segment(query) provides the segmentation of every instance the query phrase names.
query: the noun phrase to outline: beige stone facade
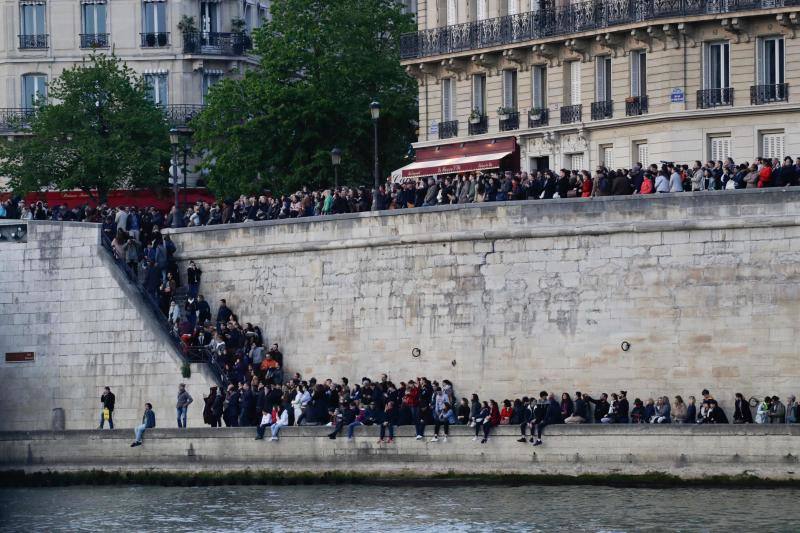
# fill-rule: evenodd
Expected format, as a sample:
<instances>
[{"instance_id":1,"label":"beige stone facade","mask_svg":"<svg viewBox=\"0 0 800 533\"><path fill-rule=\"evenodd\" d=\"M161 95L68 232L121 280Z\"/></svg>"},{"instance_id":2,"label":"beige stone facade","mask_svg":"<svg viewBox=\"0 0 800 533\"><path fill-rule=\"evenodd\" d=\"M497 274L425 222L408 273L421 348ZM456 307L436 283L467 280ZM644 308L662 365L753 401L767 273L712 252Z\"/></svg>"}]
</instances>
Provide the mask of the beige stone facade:
<instances>
[{"instance_id":1,"label":"beige stone facade","mask_svg":"<svg viewBox=\"0 0 800 533\"><path fill-rule=\"evenodd\" d=\"M418 34L404 36L402 55L407 71L419 81L419 150L447 144L515 137L520 147L520 169L533 170L538 167L592 169L601 162L618 169L634 164L732 158L738 162L761 156L800 156L800 139L798 127L800 95L792 87L797 82L800 42L795 37L800 9L782 1L724 2L699 0L669 5L693 6L657 13L666 3L611 0L573 4L560 3L550 11L535 1L519 0L419 0ZM500 121L499 107L509 107L518 113L518 124ZM470 124L471 111L476 110L485 122ZM647 10L647 16L637 16L632 10L641 8ZM594 12L583 9L588 3L595 6ZM615 7L625 14L613 18ZM550 19L545 13L553 13L562 18ZM564 34L567 23L575 30Z\"/></svg>"},{"instance_id":2,"label":"beige stone facade","mask_svg":"<svg viewBox=\"0 0 800 533\"><path fill-rule=\"evenodd\" d=\"M149 76L158 87L154 88L154 96L159 104L166 106L201 105L208 87L223 77L236 75L255 60L247 53L247 44L231 33L233 19L243 18L246 31L258 26L269 13L269 0L247 0L240 2L221 0L207 2L184 0L149 1L145 0L1 0L0 5L0 108L15 109L30 107L29 99L32 93L60 74L63 70L83 61L92 52L93 46L102 52L113 52L139 73ZM188 40L177 27L183 15L194 17L198 32L194 38Z\"/></svg>"}]
</instances>

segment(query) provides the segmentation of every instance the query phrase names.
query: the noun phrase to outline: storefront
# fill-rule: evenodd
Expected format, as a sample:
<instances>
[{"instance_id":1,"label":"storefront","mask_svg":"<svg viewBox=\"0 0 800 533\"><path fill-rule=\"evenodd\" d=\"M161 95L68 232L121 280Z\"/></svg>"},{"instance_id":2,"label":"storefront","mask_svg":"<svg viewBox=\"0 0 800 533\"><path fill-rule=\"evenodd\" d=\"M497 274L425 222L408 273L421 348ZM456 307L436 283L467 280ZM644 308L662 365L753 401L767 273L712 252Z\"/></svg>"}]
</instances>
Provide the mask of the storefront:
<instances>
[{"instance_id":1,"label":"storefront","mask_svg":"<svg viewBox=\"0 0 800 533\"><path fill-rule=\"evenodd\" d=\"M430 176L465 173L477 171L518 171L520 162L519 149L515 137L485 141L465 142L417 149L416 161L397 170L392 174L395 182L401 182L406 180Z\"/></svg>"}]
</instances>

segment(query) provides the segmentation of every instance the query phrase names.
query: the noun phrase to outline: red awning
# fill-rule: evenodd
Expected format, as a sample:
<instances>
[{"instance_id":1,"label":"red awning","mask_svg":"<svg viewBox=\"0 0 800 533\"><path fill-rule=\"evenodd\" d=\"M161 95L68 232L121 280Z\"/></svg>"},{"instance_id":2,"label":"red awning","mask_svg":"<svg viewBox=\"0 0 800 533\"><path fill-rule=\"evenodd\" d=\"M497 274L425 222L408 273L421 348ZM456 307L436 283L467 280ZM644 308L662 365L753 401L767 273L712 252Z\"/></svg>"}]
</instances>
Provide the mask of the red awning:
<instances>
[{"instance_id":1,"label":"red awning","mask_svg":"<svg viewBox=\"0 0 800 533\"><path fill-rule=\"evenodd\" d=\"M418 161L405 166L399 169L400 173L393 173L401 180L408 178L413 178L437 175L458 173L492 169L496 169L500 167L501 160L512 153L511 151L502 151L466 156L459 156L436 160Z\"/></svg>"}]
</instances>

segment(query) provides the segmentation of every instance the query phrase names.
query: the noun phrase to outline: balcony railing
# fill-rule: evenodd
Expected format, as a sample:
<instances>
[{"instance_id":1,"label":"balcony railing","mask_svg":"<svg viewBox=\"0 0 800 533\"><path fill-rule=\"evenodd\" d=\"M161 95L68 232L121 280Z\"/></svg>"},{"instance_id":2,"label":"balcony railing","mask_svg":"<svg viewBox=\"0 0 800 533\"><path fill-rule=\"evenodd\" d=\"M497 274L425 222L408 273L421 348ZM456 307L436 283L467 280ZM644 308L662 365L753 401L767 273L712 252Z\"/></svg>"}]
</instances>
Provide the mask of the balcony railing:
<instances>
[{"instance_id":1,"label":"balcony railing","mask_svg":"<svg viewBox=\"0 0 800 533\"><path fill-rule=\"evenodd\" d=\"M235 56L240 56L252 48L252 40L249 35L242 33L193 32L183 32L183 45L184 53L189 54Z\"/></svg>"},{"instance_id":2,"label":"balcony railing","mask_svg":"<svg viewBox=\"0 0 800 533\"><path fill-rule=\"evenodd\" d=\"M560 109L560 118L561 124L568 124L580 122L582 121L582 104L575 104L577 105L563 106Z\"/></svg>"},{"instance_id":3,"label":"balcony railing","mask_svg":"<svg viewBox=\"0 0 800 533\"><path fill-rule=\"evenodd\" d=\"M400 42L400 54L402 60L483 48L592 30L645 21L651 24L658 18L727 13L757 9L799 5L799 0L595 0L572 3L562 7L546 6L535 12L529 12L441 27L402 35Z\"/></svg>"},{"instance_id":4,"label":"balcony railing","mask_svg":"<svg viewBox=\"0 0 800 533\"><path fill-rule=\"evenodd\" d=\"M177 104L173 105L159 106L165 114L167 121L171 127L178 126L185 126L190 125L191 121L206 107L200 104Z\"/></svg>"},{"instance_id":5,"label":"balcony railing","mask_svg":"<svg viewBox=\"0 0 800 533\"><path fill-rule=\"evenodd\" d=\"M455 137L458 135L458 120L452 120L450 121L440 122L438 126L439 138L444 139Z\"/></svg>"},{"instance_id":6,"label":"balcony railing","mask_svg":"<svg viewBox=\"0 0 800 533\"><path fill-rule=\"evenodd\" d=\"M80 48L109 48L109 33L100 33L98 34L80 34Z\"/></svg>"},{"instance_id":7,"label":"balcony railing","mask_svg":"<svg viewBox=\"0 0 800 533\"><path fill-rule=\"evenodd\" d=\"M469 135L474 135L487 133L488 129L488 116L483 115L476 119L469 119L468 129Z\"/></svg>"},{"instance_id":8,"label":"balcony railing","mask_svg":"<svg viewBox=\"0 0 800 533\"><path fill-rule=\"evenodd\" d=\"M548 110L545 108L534 108L529 111L528 116L528 127L531 128L537 127L544 126L548 125Z\"/></svg>"},{"instance_id":9,"label":"balcony railing","mask_svg":"<svg viewBox=\"0 0 800 533\"><path fill-rule=\"evenodd\" d=\"M6 132L13 131L18 131L26 129L30 126L30 120L36 112L35 108L0 108L0 131Z\"/></svg>"},{"instance_id":10,"label":"balcony railing","mask_svg":"<svg viewBox=\"0 0 800 533\"><path fill-rule=\"evenodd\" d=\"M788 83L780 83L782 84L764 85L756 85L750 87L750 95L751 105L759 105L768 103L788 101Z\"/></svg>"},{"instance_id":11,"label":"balcony railing","mask_svg":"<svg viewBox=\"0 0 800 533\"><path fill-rule=\"evenodd\" d=\"M499 120L499 131L509 131L519 129L519 111L505 113L507 114L501 116ZM506 118L501 118L504 116Z\"/></svg>"},{"instance_id":12,"label":"balcony railing","mask_svg":"<svg viewBox=\"0 0 800 533\"><path fill-rule=\"evenodd\" d=\"M141 47L145 48L164 47L169 45L169 32L149 32L147 33L141 33Z\"/></svg>"},{"instance_id":13,"label":"balcony railing","mask_svg":"<svg viewBox=\"0 0 800 533\"><path fill-rule=\"evenodd\" d=\"M626 99L626 116L636 116L646 114L648 113L648 96L634 96Z\"/></svg>"},{"instance_id":14,"label":"balcony railing","mask_svg":"<svg viewBox=\"0 0 800 533\"><path fill-rule=\"evenodd\" d=\"M19 35L19 49L48 49L48 34L37 34L35 35Z\"/></svg>"},{"instance_id":15,"label":"balcony railing","mask_svg":"<svg viewBox=\"0 0 800 533\"><path fill-rule=\"evenodd\" d=\"M591 120L601 120L611 118L613 117L613 101L611 100L592 102L591 107Z\"/></svg>"},{"instance_id":16,"label":"balcony railing","mask_svg":"<svg viewBox=\"0 0 800 533\"><path fill-rule=\"evenodd\" d=\"M734 92L733 88L717 88L713 89L697 90L697 109L704 109L725 106L732 106Z\"/></svg>"}]
</instances>

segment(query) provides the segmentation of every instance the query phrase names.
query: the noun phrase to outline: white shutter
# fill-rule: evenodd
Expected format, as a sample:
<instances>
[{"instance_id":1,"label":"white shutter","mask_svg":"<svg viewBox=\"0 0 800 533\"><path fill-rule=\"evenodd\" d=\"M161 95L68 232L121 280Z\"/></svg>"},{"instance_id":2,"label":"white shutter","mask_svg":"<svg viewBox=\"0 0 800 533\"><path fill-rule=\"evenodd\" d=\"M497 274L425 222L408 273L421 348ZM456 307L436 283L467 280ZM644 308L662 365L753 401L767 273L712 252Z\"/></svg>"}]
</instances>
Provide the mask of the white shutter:
<instances>
[{"instance_id":1,"label":"white shutter","mask_svg":"<svg viewBox=\"0 0 800 533\"><path fill-rule=\"evenodd\" d=\"M532 98L533 102L533 108L540 109L544 108L546 106L545 101L546 101L545 94L546 66L534 66L532 70L533 74L532 84L533 90Z\"/></svg>"},{"instance_id":2,"label":"white shutter","mask_svg":"<svg viewBox=\"0 0 800 533\"><path fill-rule=\"evenodd\" d=\"M731 151L731 139L728 135L723 137L712 137L710 140L710 156L713 161L723 161L728 157L730 157Z\"/></svg>"},{"instance_id":3,"label":"white shutter","mask_svg":"<svg viewBox=\"0 0 800 533\"><path fill-rule=\"evenodd\" d=\"M580 61L574 61L570 63L570 105L577 105L581 103L581 96Z\"/></svg>"},{"instance_id":4,"label":"white shutter","mask_svg":"<svg viewBox=\"0 0 800 533\"><path fill-rule=\"evenodd\" d=\"M637 162L641 163L645 169L649 164L648 143L638 143L637 146L637 154L638 160Z\"/></svg>"},{"instance_id":5,"label":"white shutter","mask_svg":"<svg viewBox=\"0 0 800 533\"><path fill-rule=\"evenodd\" d=\"M488 0L477 0L477 20L484 20L488 18L488 5L487 7Z\"/></svg>"},{"instance_id":6,"label":"white shutter","mask_svg":"<svg viewBox=\"0 0 800 533\"><path fill-rule=\"evenodd\" d=\"M762 85L766 84L766 64L765 43L765 39L761 38L757 40L757 53L756 57L757 65L757 84Z\"/></svg>"},{"instance_id":7,"label":"white shutter","mask_svg":"<svg viewBox=\"0 0 800 533\"><path fill-rule=\"evenodd\" d=\"M785 154L784 144L785 142L785 135L782 133L774 133L770 134L762 134L762 156L769 158L776 158L783 161Z\"/></svg>"},{"instance_id":8,"label":"white shutter","mask_svg":"<svg viewBox=\"0 0 800 533\"><path fill-rule=\"evenodd\" d=\"M578 153L574 154L570 154L569 158L570 170L583 170L583 153Z\"/></svg>"},{"instance_id":9,"label":"white shutter","mask_svg":"<svg viewBox=\"0 0 800 533\"><path fill-rule=\"evenodd\" d=\"M507 0L507 14L510 15L516 15L518 12L518 0Z\"/></svg>"},{"instance_id":10,"label":"white shutter","mask_svg":"<svg viewBox=\"0 0 800 533\"><path fill-rule=\"evenodd\" d=\"M610 169L614 168L613 147L609 146L603 146L602 149L602 161L605 166Z\"/></svg>"},{"instance_id":11,"label":"white shutter","mask_svg":"<svg viewBox=\"0 0 800 533\"><path fill-rule=\"evenodd\" d=\"M457 14L457 0L447 0L447 11L446 15L447 25L453 25L457 24L458 19Z\"/></svg>"}]
</instances>

